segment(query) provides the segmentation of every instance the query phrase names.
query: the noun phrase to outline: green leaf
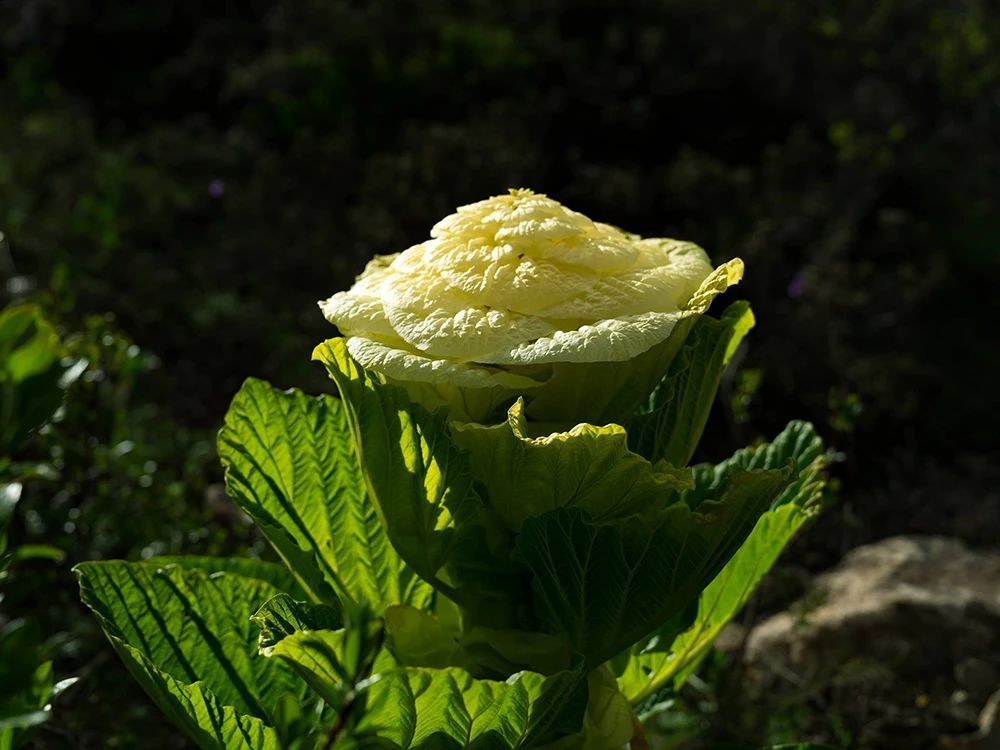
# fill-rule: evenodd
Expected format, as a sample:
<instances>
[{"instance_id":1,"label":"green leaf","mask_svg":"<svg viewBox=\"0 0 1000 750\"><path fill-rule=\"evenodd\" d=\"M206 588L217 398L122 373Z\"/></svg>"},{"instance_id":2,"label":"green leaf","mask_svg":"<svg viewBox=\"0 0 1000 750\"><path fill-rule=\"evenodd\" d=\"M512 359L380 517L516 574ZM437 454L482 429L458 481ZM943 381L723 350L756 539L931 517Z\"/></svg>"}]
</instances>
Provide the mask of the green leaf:
<instances>
[{"instance_id":1,"label":"green leaf","mask_svg":"<svg viewBox=\"0 0 1000 750\"><path fill-rule=\"evenodd\" d=\"M517 673L506 682L474 679L469 672L457 667L437 668L403 667L387 649L375 657L380 640L364 621L338 629L338 614L321 605L304 604L279 595L268 601L252 619L261 627L261 653L287 661L326 701L348 715L361 716L350 732L364 746L403 748L472 747L509 748L534 746L538 742L578 731L588 696L582 669L566 670L550 677L528 672ZM388 627L395 631L390 637L417 638L426 616L410 607L392 607L387 612ZM364 630L364 645L355 650L369 655L352 660L348 643L359 629ZM439 623L438 635L447 639L446 626Z\"/></svg>"},{"instance_id":2,"label":"green leaf","mask_svg":"<svg viewBox=\"0 0 1000 750\"><path fill-rule=\"evenodd\" d=\"M345 692L352 687L352 677L344 663L345 636L341 610L328 605L299 602L284 594L279 594L266 602L250 619L260 629L259 644L260 654L267 658L275 657L287 663L315 691L329 704L337 706L342 702Z\"/></svg>"},{"instance_id":3,"label":"green leaf","mask_svg":"<svg viewBox=\"0 0 1000 750\"><path fill-rule=\"evenodd\" d=\"M682 612L699 595L744 541L759 517L789 481L792 467L776 470L751 472L735 467L719 491L694 509L684 502L675 503L652 518L635 517L611 523L596 523L579 509L560 509L526 521L516 543L516 553L534 572L533 588L536 611L551 630L565 638L576 652L583 654L591 667L599 665Z\"/></svg>"},{"instance_id":4,"label":"green leaf","mask_svg":"<svg viewBox=\"0 0 1000 750\"><path fill-rule=\"evenodd\" d=\"M369 493L379 510L392 544L420 576L467 610L487 613L491 617L510 618L519 607L521 572L498 547L483 517L483 506L474 489L468 457L452 443L444 411L432 413L412 401L402 388L384 383L356 363L347 352L343 339L332 339L317 347L313 358L323 362L339 389Z\"/></svg>"},{"instance_id":5,"label":"green leaf","mask_svg":"<svg viewBox=\"0 0 1000 750\"><path fill-rule=\"evenodd\" d=\"M62 362L63 351L56 332L37 307L30 305L19 305L0 310L0 456L10 456L30 434L51 418L62 402L64 388L60 382L66 369Z\"/></svg>"},{"instance_id":6,"label":"green leaf","mask_svg":"<svg viewBox=\"0 0 1000 750\"><path fill-rule=\"evenodd\" d=\"M219 437L219 453L226 470L228 493L255 521L315 601L332 601L331 589L340 599L368 605L380 612L390 604L402 602L428 606L432 590L407 567L392 548L367 495L341 402L330 397L309 397L296 390L280 392L262 381L249 379L235 397Z\"/></svg>"},{"instance_id":7,"label":"green leaf","mask_svg":"<svg viewBox=\"0 0 1000 750\"><path fill-rule=\"evenodd\" d=\"M527 414L534 422L551 423L554 429L565 429L581 421L597 424L623 424L648 397L661 379L683 344L697 318L689 316L680 318L667 338L636 357L623 361L608 361L557 363L551 366L551 374L543 388L527 391L524 395L528 401Z\"/></svg>"},{"instance_id":8,"label":"green leaf","mask_svg":"<svg viewBox=\"0 0 1000 750\"><path fill-rule=\"evenodd\" d=\"M452 424L454 443L468 452L473 476L482 486L489 504L510 531L518 532L526 519L560 507L578 507L584 509L596 520L629 515L646 510L655 502L664 505L674 491L694 486L690 471L657 467L656 471L646 459L628 450L626 430L617 425L599 426L581 423L567 432L557 432L541 437L530 437L522 399L509 409L507 421L498 425Z\"/></svg>"},{"instance_id":9,"label":"green leaf","mask_svg":"<svg viewBox=\"0 0 1000 750\"><path fill-rule=\"evenodd\" d=\"M144 563L149 566L163 568L174 565L186 569L198 569L213 573L222 572L266 582L276 589L300 600L308 598L295 576L283 565L246 557L223 557L178 555L154 557Z\"/></svg>"},{"instance_id":10,"label":"green leaf","mask_svg":"<svg viewBox=\"0 0 1000 750\"><path fill-rule=\"evenodd\" d=\"M43 559L57 562L62 560L65 556L65 552L59 548L49 545L21 545L14 549L11 556L13 562L28 560Z\"/></svg>"},{"instance_id":11,"label":"green leaf","mask_svg":"<svg viewBox=\"0 0 1000 750\"><path fill-rule=\"evenodd\" d=\"M548 677L532 672L520 672L504 682L474 679L469 673L457 668L439 669L393 668L389 659L383 659L368 691L366 712L354 732L355 739L377 746L403 750L429 750L441 748L475 748L479 750L512 750L516 748L533 748L580 731L587 702L587 682L584 672L578 669L561 672Z\"/></svg>"},{"instance_id":12,"label":"green leaf","mask_svg":"<svg viewBox=\"0 0 1000 750\"><path fill-rule=\"evenodd\" d=\"M257 750L277 749L275 734L267 723L280 695L290 693L303 700L306 688L288 667L276 661L257 658L257 632L248 619L256 607L279 592L268 582L228 573L210 573L202 568L160 567L148 564L113 561L78 564L82 600L98 617L108 637L130 671L165 713L203 748L222 749L253 748Z\"/></svg>"},{"instance_id":13,"label":"green leaf","mask_svg":"<svg viewBox=\"0 0 1000 750\"><path fill-rule=\"evenodd\" d=\"M445 563L454 533L453 519L474 512L475 499L467 460L451 445L444 416L432 414L415 404L399 388L382 384L350 358L342 339L331 339L318 347L313 356L325 364L341 395L352 431L359 460L371 495L381 511L390 537L397 548L425 580L434 580Z\"/></svg>"},{"instance_id":14,"label":"green leaf","mask_svg":"<svg viewBox=\"0 0 1000 750\"><path fill-rule=\"evenodd\" d=\"M826 482L826 460L823 443L810 423L796 420L789 423L786 427L772 442L741 449L728 459L713 467L702 465L698 470L707 478L710 470L712 477L710 486L716 488L733 466L749 470L764 470L780 467L791 461L795 463L797 470L791 482L775 500L772 507L777 507L791 503L816 513Z\"/></svg>"},{"instance_id":15,"label":"green leaf","mask_svg":"<svg viewBox=\"0 0 1000 750\"><path fill-rule=\"evenodd\" d=\"M278 737L280 747L284 750L317 750L319 736L321 736L323 726L329 720L317 721L316 712L330 709L321 704L312 708L303 705L293 695L287 694L280 697L275 711L274 722L274 730Z\"/></svg>"},{"instance_id":16,"label":"green leaf","mask_svg":"<svg viewBox=\"0 0 1000 750\"><path fill-rule=\"evenodd\" d=\"M465 652L459 640L462 633L458 628L434 615L408 606L395 606L387 609L385 615L386 645L400 664L408 666L439 668L457 666L470 671L475 670L476 664Z\"/></svg>"},{"instance_id":17,"label":"green leaf","mask_svg":"<svg viewBox=\"0 0 1000 750\"><path fill-rule=\"evenodd\" d=\"M614 675L605 665L588 673L588 701L581 731L548 745L546 750L602 750L626 748L634 733L634 717L632 707L618 688Z\"/></svg>"},{"instance_id":18,"label":"green leaf","mask_svg":"<svg viewBox=\"0 0 1000 750\"><path fill-rule=\"evenodd\" d=\"M651 397L649 410L632 418L627 425L630 447L652 461L665 460L676 466L684 466L689 462L700 439L724 371L740 343L755 323L749 303L738 301L728 306L719 319L706 316L699 318L680 351Z\"/></svg>"},{"instance_id":19,"label":"green leaf","mask_svg":"<svg viewBox=\"0 0 1000 750\"><path fill-rule=\"evenodd\" d=\"M568 645L562 638L546 633L509 629L500 629L474 625L463 633L460 640L462 648L472 663L477 666L477 672L486 671L502 675L528 669L545 674L551 674L570 668L573 660L573 655Z\"/></svg>"},{"instance_id":20,"label":"green leaf","mask_svg":"<svg viewBox=\"0 0 1000 750\"><path fill-rule=\"evenodd\" d=\"M278 594L265 602L249 619L260 629L258 644L261 651L269 650L284 638L300 630L339 630L343 625L343 613L338 606L297 601L287 594Z\"/></svg>"},{"instance_id":21,"label":"green leaf","mask_svg":"<svg viewBox=\"0 0 1000 750\"><path fill-rule=\"evenodd\" d=\"M262 719L241 712L237 709L224 703L202 682L189 682L178 679L157 668L140 650L125 643L112 640L113 645L125 663L130 673L143 687L172 722L180 728L203 750L281 750L275 730Z\"/></svg>"},{"instance_id":22,"label":"green leaf","mask_svg":"<svg viewBox=\"0 0 1000 750\"><path fill-rule=\"evenodd\" d=\"M689 495L688 502L701 502L703 497L713 494L733 471L774 469L793 462L796 468L791 482L777 495L769 511L763 514L742 546L701 595L694 621L678 635L676 630L664 629L632 647L619 677L619 685L632 702L641 701L671 682L678 689L704 657L723 628L741 609L789 542L806 522L817 514L824 484L825 463L822 443L809 423L792 422L772 443L742 450L717 466L701 466L696 469L697 486Z\"/></svg>"},{"instance_id":23,"label":"green leaf","mask_svg":"<svg viewBox=\"0 0 1000 750\"><path fill-rule=\"evenodd\" d=\"M456 624L407 606L398 606L387 609L385 617L386 644L399 663L407 666L439 668L454 666L464 669L478 676L492 676L507 675L526 669L548 674L568 669L571 665L572 655L564 641L558 637L543 633L476 626L463 631Z\"/></svg>"},{"instance_id":24,"label":"green leaf","mask_svg":"<svg viewBox=\"0 0 1000 750\"><path fill-rule=\"evenodd\" d=\"M596 424L624 423L648 397L673 361L696 321L705 314L716 297L741 279L743 272L742 260L735 259L715 269L677 314L649 315L665 322L661 332L667 335L639 350L640 354L629 357L596 357L592 362L572 361L558 362L552 365L552 374L543 387L526 393L528 417L539 422L550 422L564 427L584 421ZM585 327L569 336L587 338L588 331ZM611 345L616 336L601 336L601 340ZM606 321L612 330L625 321ZM631 333L624 333L624 338L636 340L634 328ZM630 327L627 323L618 333L626 332ZM675 466L687 463L671 461Z\"/></svg>"}]
</instances>

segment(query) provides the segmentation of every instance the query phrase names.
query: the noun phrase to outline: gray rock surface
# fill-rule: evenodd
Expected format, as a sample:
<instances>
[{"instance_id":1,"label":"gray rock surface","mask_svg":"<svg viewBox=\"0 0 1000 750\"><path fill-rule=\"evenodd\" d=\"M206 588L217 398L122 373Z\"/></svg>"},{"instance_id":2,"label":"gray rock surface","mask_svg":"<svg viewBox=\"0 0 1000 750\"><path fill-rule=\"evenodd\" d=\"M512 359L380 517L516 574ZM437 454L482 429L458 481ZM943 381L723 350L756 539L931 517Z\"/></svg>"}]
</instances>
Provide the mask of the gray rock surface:
<instances>
[{"instance_id":1,"label":"gray rock surface","mask_svg":"<svg viewBox=\"0 0 1000 750\"><path fill-rule=\"evenodd\" d=\"M853 550L838 567L818 577L809 594L791 608L758 624L749 635L744 656L751 686L765 694L790 696L837 712L858 748L885 749L964 747L1000 749L994 733L988 702L1000 685L1000 552L970 550L957 540L939 537L895 537Z\"/></svg>"}]
</instances>

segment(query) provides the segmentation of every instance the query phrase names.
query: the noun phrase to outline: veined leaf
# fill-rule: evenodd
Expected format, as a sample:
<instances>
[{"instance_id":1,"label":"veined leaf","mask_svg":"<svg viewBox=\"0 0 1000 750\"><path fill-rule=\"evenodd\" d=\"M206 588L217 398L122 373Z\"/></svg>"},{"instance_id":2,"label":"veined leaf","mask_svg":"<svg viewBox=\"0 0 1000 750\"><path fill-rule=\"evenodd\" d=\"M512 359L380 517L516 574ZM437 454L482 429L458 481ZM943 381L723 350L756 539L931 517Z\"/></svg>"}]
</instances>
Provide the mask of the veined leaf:
<instances>
[{"instance_id":1,"label":"veined leaf","mask_svg":"<svg viewBox=\"0 0 1000 750\"><path fill-rule=\"evenodd\" d=\"M527 414L534 422L552 422L560 429L566 429L582 419L595 424L617 423L622 424L645 400L661 379L683 344L699 314L708 308L699 304L697 312L678 315L673 329L666 338L635 357L619 361L569 362L551 364L551 373L543 388L524 392L528 401Z\"/></svg>"},{"instance_id":2,"label":"veined leaf","mask_svg":"<svg viewBox=\"0 0 1000 750\"><path fill-rule=\"evenodd\" d=\"M346 690L352 687L351 678L344 663L344 637L342 611L329 605L299 602L284 594L280 594L265 602L250 620L260 629L259 650L263 657L281 659L305 680L307 684L332 706L339 706Z\"/></svg>"},{"instance_id":3,"label":"veined leaf","mask_svg":"<svg viewBox=\"0 0 1000 750\"><path fill-rule=\"evenodd\" d=\"M566 643L559 637L539 632L491 628L478 626L462 631L458 626L429 613L419 611L407 606L396 606L386 610L385 623L387 646L399 663L406 666L440 668L459 667L480 676L506 675L529 668L545 675L568 669L572 661L572 656Z\"/></svg>"},{"instance_id":4,"label":"veined leaf","mask_svg":"<svg viewBox=\"0 0 1000 750\"><path fill-rule=\"evenodd\" d=\"M281 750L276 733L270 725L260 718L242 713L232 706L224 704L203 682L189 683L175 678L158 668L139 650L126 643L112 639L113 644L130 672L173 723L179 727L203 750Z\"/></svg>"},{"instance_id":5,"label":"veined leaf","mask_svg":"<svg viewBox=\"0 0 1000 750\"><path fill-rule=\"evenodd\" d=\"M805 523L819 512L819 502L825 482L823 445L810 424L793 421L772 443L742 450L717 466L696 466L697 487L689 494L688 501L697 504L706 496L711 496L733 471L747 469L760 470L778 468L792 460L797 468L791 482L776 497L769 511L762 515L747 540L701 595L695 621L681 633L666 629L632 647L619 678L621 688L633 703L642 700L671 682L678 688L696 668L726 624L737 614L788 543Z\"/></svg>"},{"instance_id":6,"label":"veined leaf","mask_svg":"<svg viewBox=\"0 0 1000 750\"><path fill-rule=\"evenodd\" d=\"M337 630L343 627L343 613L339 606L298 601L286 594L278 594L265 602L249 619L260 629L259 642L259 650L264 651L271 649L285 637L301 630Z\"/></svg>"},{"instance_id":7,"label":"veined leaf","mask_svg":"<svg viewBox=\"0 0 1000 750\"><path fill-rule=\"evenodd\" d=\"M212 573L226 573L262 581L298 600L306 599L307 595L293 574L283 565L246 557L221 557L186 555L154 557L144 563L149 566L163 568L175 566L185 569L197 569Z\"/></svg>"},{"instance_id":8,"label":"veined leaf","mask_svg":"<svg viewBox=\"0 0 1000 750\"><path fill-rule=\"evenodd\" d=\"M677 615L692 603L741 545L759 518L790 479L791 466L782 469L750 472L735 467L718 493L694 509L680 501L661 512L655 519L635 517L611 523L596 523L579 509L560 509L526 521L516 544L516 554L532 569L535 609L552 631L566 638L575 651L584 655L588 665L594 668Z\"/></svg>"},{"instance_id":9,"label":"veined leaf","mask_svg":"<svg viewBox=\"0 0 1000 750\"><path fill-rule=\"evenodd\" d=\"M513 750L517 748L534 748L580 731L588 695L586 675L581 669L566 671L547 677L531 672L519 672L505 682L475 679L459 668L438 669L394 668L387 657L375 665L379 673L369 689L364 717L353 732L363 747L374 746L403 750L436 750L440 748L474 748L478 750Z\"/></svg>"},{"instance_id":10,"label":"veined leaf","mask_svg":"<svg viewBox=\"0 0 1000 750\"><path fill-rule=\"evenodd\" d=\"M524 415L524 402L520 399L509 409L507 421L498 425L452 424L454 442L469 453L473 476L483 485L490 506L509 530L518 532L526 519L560 507L578 507L586 511L596 520L630 515L665 506L676 491L694 486L690 470L654 467L644 458L628 450L625 430L618 425L579 424L568 431L537 437L529 436L529 426Z\"/></svg>"},{"instance_id":11,"label":"veined leaf","mask_svg":"<svg viewBox=\"0 0 1000 750\"><path fill-rule=\"evenodd\" d=\"M394 606L386 610L385 617L386 645L400 664L408 666L440 668L455 666L472 671L475 667L475 663L464 650L460 642L461 633L457 623L453 625L431 613L420 611L408 606Z\"/></svg>"},{"instance_id":12,"label":"veined leaf","mask_svg":"<svg viewBox=\"0 0 1000 750\"><path fill-rule=\"evenodd\" d=\"M733 466L749 470L762 470L780 467L791 461L795 462L797 470L791 482L775 500L772 507L793 503L801 507L813 509L820 501L825 484L825 460L823 443L810 423L796 420L789 423L786 427L772 442L740 449L729 458L714 467L707 464L696 467L696 488L691 494L700 492L697 487L707 487L709 493L718 487Z\"/></svg>"},{"instance_id":13,"label":"veined leaf","mask_svg":"<svg viewBox=\"0 0 1000 750\"><path fill-rule=\"evenodd\" d=\"M587 679L581 667L548 677L532 672L520 672L505 682L475 679L460 667L422 668L402 666L387 649L373 656L380 641L370 633L362 634L365 644L355 650L370 653L352 666L349 643L352 636L352 626L335 630L337 615L322 605L308 605L279 595L265 604L253 619L262 628L261 653L287 661L328 702L359 718L356 724L346 721L344 730L363 747L398 748L526 748L580 730L587 701ZM397 632L412 630L412 619L423 615L409 607L393 607L386 613ZM409 631L404 638L416 635Z\"/></svg>"},{"instance_id":14,"label":"veined leaf","mask_svg":"<svg viewBox=\"0 0 1000 750\"><path fill-rule=\"evenodd\" d=\"M748 303L739 301L728 306L719 319L706 316L700 317L651 398L649 410L632 418L627 425L630 447L652 461L665 460L676 466L685 466L690 461L704 428L723 373L741 341L754 325L754 318Z\"/></svg>"},{"instance_id":15,"label":"veined leaf","mask_svg":"<svg viewBox=\"0 0 1000 750\"><path fill-rule=\"evenodd\" d=\"M350 357L342 339L332 339L317 347L313 357L324 363L340 392L354 438L357 454L372 496L384 517L390 538L425 580L435 580L446 559L454 532L454 518L474 514L476 502L467 462L450 443L444 416L432 414L412 403L401 389L380 383Z\"/></svg>"},{"instance_id":16,"label":"veined leaf","mask_svg":"<svg viewBox=\"0 0 1000 750\"><path fill-rule=\"evenodd\" d=\"M510 617L518 607L521 571L504 554L494 554L489 534L481 519L483 506L474 489L467 456L452 443L444 412L429 413L425 408L412 402L402 388L382 382L355 362L348 353L343 339L332 339L317 347L313 357L324 363L340 392L370 496L378 507L393 546L423 579L431 582L447 596L470 611L489 612L491 617Z\"/></svg>"},{"instance_id":17,"label":"veined leaf","mask_svg":"<svg viewBox=\"0 0 1000 750\"><path fill-rule=\"evenodd\" d=\"M332 601L331 589L340 599L370 606L379 613L388 605L402 602L428 606L432 589L420 580L392 548L369 499L353 448L345 412L340 401L326 396L314 398L297 391L280 392L262 381L249 379L235 397L219 436L219 453L226 470L227 489L232 497L256 522L315 601Z\"/></svg>"},{"instance_id":18,"label":"veined leaf","mask_svg":"<svg viewBox=\"0 0 1000 750\"><path fill-rule=\"evenodd\" d=\"M280 592L267 582L228 573L210 573L203 569L111 561L78 564L82 600L98 617L105 632L131 672L166 714L203 748L214 750L277 750L277 741L267 721L280 695L291 693L301 701L307 696L305 686L285 664L257 657L257 630L248 619L259 604Z\"/></svg>"},{"instance_id":19,"label":"veined leaf","mask_svg":"<svg viewBox=\"0 0 1000 750\"><path fill-rule=\"evenodd\" d=\"M587 676L588 692L588 701L580 731L545 745L545 750L621 750L628 747L629 741L634 735L634 714L631 706L619 689L614 675L606 664L589 671Z\"/></svg>"}]
</instances>

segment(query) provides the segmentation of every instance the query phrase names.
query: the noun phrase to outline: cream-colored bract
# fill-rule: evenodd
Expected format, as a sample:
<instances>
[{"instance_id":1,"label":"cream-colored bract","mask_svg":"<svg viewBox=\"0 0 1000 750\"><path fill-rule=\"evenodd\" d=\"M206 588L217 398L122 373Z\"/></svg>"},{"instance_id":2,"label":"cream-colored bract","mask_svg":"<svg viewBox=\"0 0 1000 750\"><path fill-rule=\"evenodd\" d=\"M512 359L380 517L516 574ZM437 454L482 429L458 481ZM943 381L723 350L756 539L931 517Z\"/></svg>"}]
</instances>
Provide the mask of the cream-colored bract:
<instances>
[{"instance_id":1,"label":"cream-colored bract","mask_svg":"<svg viewBox=\"0 0 1000 750\"><path fill-rule=\"evenodd\" d=\"M705 252L695 244L668 239L644 239L590 219L530 190L512 190L507 194L464 206L432 227L431 239L398 254L374 259L349 291L338 293L320 304L325 315L351 342L351 353L359 362L395 378L431 381L456 378L468 384L511 386L513 374L490 368L629 360L666 339L681 319L704 312L712 298L742 278L742 262L737 259L714 270Z\"/></svg>"}]
</instances>

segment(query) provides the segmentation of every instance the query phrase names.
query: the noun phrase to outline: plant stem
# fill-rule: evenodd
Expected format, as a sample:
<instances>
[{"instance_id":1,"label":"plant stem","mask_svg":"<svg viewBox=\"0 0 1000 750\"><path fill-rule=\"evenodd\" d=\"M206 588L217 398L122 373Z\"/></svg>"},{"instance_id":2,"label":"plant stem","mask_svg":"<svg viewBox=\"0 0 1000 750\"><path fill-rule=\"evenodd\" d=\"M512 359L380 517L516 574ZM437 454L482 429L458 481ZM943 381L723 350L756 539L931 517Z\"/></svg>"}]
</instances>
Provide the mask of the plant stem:
<instances>
[{"instance_id":1,"label":"plant stem","mask_svg":"<svg viewBox=\"0 0 1000 750\"><path fill-rule=\"evenodd\" d=\"M633 715L633 735L629 745L630 750L649 750L649 745L642 725L638 718Z\"/></svg>"}]
</instances>

